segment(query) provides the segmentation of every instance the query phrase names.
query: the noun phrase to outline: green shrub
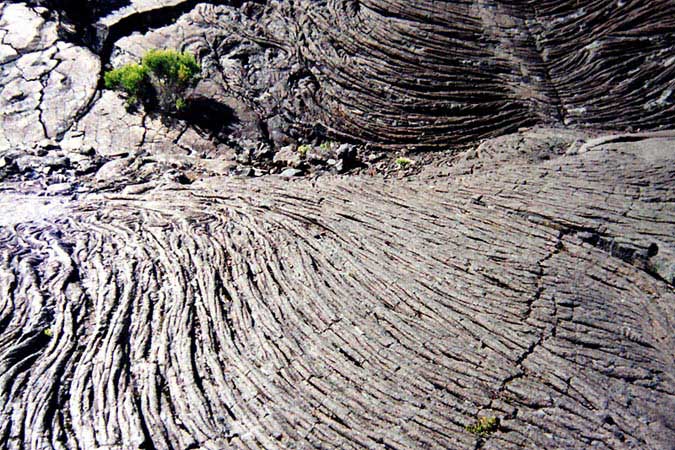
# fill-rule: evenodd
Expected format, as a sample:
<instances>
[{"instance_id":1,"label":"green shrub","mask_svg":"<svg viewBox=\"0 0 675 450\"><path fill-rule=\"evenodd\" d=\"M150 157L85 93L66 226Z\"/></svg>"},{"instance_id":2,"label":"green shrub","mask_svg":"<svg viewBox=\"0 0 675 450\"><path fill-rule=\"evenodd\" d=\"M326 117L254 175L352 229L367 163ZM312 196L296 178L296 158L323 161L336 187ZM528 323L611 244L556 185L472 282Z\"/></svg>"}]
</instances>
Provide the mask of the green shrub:
<instances>
[{"instance_id":1,"label":"green shrub","mask_svg":"<svg viewBox=\"0 0 675 450\"><path fill-rule=\"evenodd\" d=\"M156 49L148 51L142 59L142 66L147 68L155 77L167 84L182 88L186 88L197 79L201 69L194 56L186 52L181 53L174 50L162 50Z\"/></svg>"},{"instance_id":2,"label":"green shrub","mask_svg":"<svg viewBox=\"0 0 675 450\"><path fill-rule=\"evenodd\" d=\"M104 84L107 89L111 89L124 91L128 95L129 103L136 103L141 95L148 89L148 83L147 68L138 64L130 64L125 66L106 72L104 76Z\"/></svg>"},{"instance_id":3,"label":"green shrub","mask_svg":"<svg viewBox=\"0 0 675 450\"><path fill-rule=\"evenodd\" d=\"M399 169L405 169L415 161L405 157L400 157L395 160L395 164L397 165Z\"/></svg>"},{"instance_id":4,"label":"green shrub","mask_svg":"<svg viewBox=\"0 0 675 450\"><path fill-rule=\"evenodd\" d=\"M117 69L109 71L104 74L104 83L106 88L123 91L128 97L127 102L130 106L136 104L140 101L150 108L155 107L165 113L176 113L187 108L186 90L198 80L201 69L194 56L186 52L179 52L175 50L164 50L157 49L148 51L143 57L140 64L128 64Z\"/></svg>"},{"instance_id":5,"label":"green shrub","mask_svg":"<svg viewBox=\"0 0 675 450\"><path fill-rule=\"evenodd\" d=\"M471 433L481 437L485 437L494 432L498 430L499 424L499 420L495 417L479 417L477 421L473 424L465 427L466 430Z\"/></svg>"}]
</instances>

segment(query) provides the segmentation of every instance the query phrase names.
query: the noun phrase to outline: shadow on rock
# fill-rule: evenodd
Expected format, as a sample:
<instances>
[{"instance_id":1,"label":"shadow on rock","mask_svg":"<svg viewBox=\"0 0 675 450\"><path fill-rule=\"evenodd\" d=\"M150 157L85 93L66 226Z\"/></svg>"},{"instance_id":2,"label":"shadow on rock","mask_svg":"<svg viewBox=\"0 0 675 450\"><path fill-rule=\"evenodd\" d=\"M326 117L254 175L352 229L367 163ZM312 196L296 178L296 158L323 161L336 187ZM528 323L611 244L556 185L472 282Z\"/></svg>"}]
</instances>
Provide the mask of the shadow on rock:
<instances>
[{"instance_id":1,"label":"shadow on rock","mask_svg":"<svg viewBox=\"0 0 675 450\"><path fill-rule=\"evenodd\" d=\"M193 125L201 131L210 135L214 138L221 141L225 140L230 133L232 133L239 121L233 109L227 105L210 98L203 97L191 98L185 110L180 114L180 118L184 119Z\"/></svg>"}]
</instances>

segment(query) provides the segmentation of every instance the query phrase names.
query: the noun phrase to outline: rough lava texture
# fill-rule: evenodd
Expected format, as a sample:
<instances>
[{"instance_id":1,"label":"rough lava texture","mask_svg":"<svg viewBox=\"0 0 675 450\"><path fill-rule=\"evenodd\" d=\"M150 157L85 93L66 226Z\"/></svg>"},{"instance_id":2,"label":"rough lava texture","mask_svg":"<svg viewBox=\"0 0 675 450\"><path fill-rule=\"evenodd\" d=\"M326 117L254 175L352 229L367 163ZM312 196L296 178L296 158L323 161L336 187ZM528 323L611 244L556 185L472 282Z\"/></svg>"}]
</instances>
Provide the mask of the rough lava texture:
<instances>
[{"instance_id":1,"label":"rough lava texture","mask_svg":"<svg viewBox=\"0 0 675 450\"><path fill-rule=\"evenodd\" d=\"M95 93L100 69L99 59L88 49L58 40L58 24L45 8L33 8L21 3L0 5L0 33L2 40L0 47L0 87L0 146L5 149L29 148L45 138L52 139L60 137L73 123L90 102Z\"/></svg>"},{"instance_id":2,"label":"rough lava texture","mask_svg":"<svg viewBox=\"0 0 675 450\"><path fill-rule=\"evenodd\" d=\"M105 121L110 129L124 130L129 118L100 115L111 108L110 97L100 97L95 89L100 78L100 63L85 45L97 52L105 68L138 59L148 50L159 46L195 52L203 66L203 81L191 95L192 102L182 124L203 136L196 145L213 147L222 142L237 152L242 162L265 160L285 146L332 139L386 149L455 147L536 124L635 132L669 127L675 119L675 22L670 1L620 2L606 0L547 2L481 0L477 2L438 1L336 1L198 2L191 0L137 0L125 2L32 2L43 6L9 3L5 6L15 19L0 25L3 37L3 126L5 147L38 142L42 138L58 139L86 112L89 121ZM103 153L114 151L105 137L98 146Z\"/></svg>"},{"instance_id":3,"label":"rough lava texture","mask_svg":"<svg viewBox=\"0 0 675 450\"><path fill-rule=\"evenodd\" d=\"M546 131L486 141L475 154L410 181L362 177L304 179L293 183L276 178L208 178L186 186L172 181L128 186L123 192L70 197L8 192L1 197L3 216L0 231L0 388L2 411L0 441L5 448L476 448L669 448L675 438L674 292L673 287L675 140L661 139L603 145L580 154L555 154L570 137ZM497 417L501 421L497 432L480 439L463 430L480 416ZM543 148L550 157L537 158ZM499 154L499 165L489 164Z\"/></svg>"},{"instance_id":4,"label":"rough lava texture","mask_svg":"<svg viewBox=\"0 0 675 450\"><path fill-rule=\"evenodd\" d=\"M209 2L142 1L0 2L0 449L214 449L233 448L672 449L675 437L675 132L665 129L673 123L673 7L670 2L562 1L304 1ZM119 94L100 90L101 69L134 60L154 46L196 52L204 68L203 79L190 95L191 109L184 117L166 118L142 109L128 112ZM352 166L352 176L301 176L311 163L336 173ZM482 417L497 419L495 429L481 435L468 431ZM435 153L409 153L411 147L444 149Z\"/></svg>"},{"instance_id":5,"label":"rough lava texture","mask_svg":"<svg viewBox=\"0 0 675 450\"><path fill-rule=\"evenodd\" d=\"M375 0L315 2L299 1L305 18L301 48L321 88L318 106L325 112L324 126L342 135L390 144L436 147L496 134L534 123L610 128L651 128L672 125L675 114L673 94L675 86L675 21L672 2L665 0L645 2L599 0L514 1L484 0L471 2L422 0Z\"/></svg>"}]
</instances>

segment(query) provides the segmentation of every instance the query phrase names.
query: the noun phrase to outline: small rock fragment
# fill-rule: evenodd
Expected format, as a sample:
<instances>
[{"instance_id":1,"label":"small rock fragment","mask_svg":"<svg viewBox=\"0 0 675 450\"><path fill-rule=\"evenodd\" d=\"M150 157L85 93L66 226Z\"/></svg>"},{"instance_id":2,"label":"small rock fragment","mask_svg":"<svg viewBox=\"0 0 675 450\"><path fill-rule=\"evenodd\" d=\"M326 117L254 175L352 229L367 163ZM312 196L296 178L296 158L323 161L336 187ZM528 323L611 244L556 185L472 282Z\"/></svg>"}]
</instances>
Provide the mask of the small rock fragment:
<instances>
[{"instance_id":1,"label":"small rock fragment","mask_svg":"<svg viewBox=\"0 0 675 450\"><path fill-rule=\"evenodd\" d=\"M69 183L58 183L50 185L49 185L46 190L48 194L53 195L60 195L70 193L72 190L72 185Z\"/></svg>"},{"instance_id":2,"label":"small rock fragment","mask_svg":"<svg viewBox=\"0 0 675 450\"><path fill-rule=\"evenodd\" d=\"M292 168L287 168L279 174L280 177L287 178L293 178L291 177L301 176L303 173L303 171L298 169Z\"/></svg>"},{"instance_id":3,"label":"small rock fragment","mask_svg":"<svg viewBox=\"0 0 675 450\"><path fill-rule=\"evenodd\" d=\"M339 159L344 160L349 163L355 160L356 154L356 149L354 145L350 144L343 144L338 147L336 153L336 157Z\"/></svg>"},{"instance_id":4,"label":"small rock fragment","mask_svg":"<svg viewBox=\"0 0 675 450\"><path fill-rule=\"evenodd\" d=\"M43 164L48 167L56 169L67 168L70 166L70 162L68 158L63 156L48 156L43 159Z\"/></svg>"},{"instance_id":5,"label":"small rock fragment","mask_svg":"<svg viewBox=\"0 0 675 450\"><path fill-rule=\"evenodd\" d=\"M296 150L294 146L287 146L282 148L274 155L273 162L280 166L286 166L296 168L302 164L303 160L302 155Z\"/></svg>"},{"instance_id":6,"label":"small rock fragment","mask_svg":"<svg viewBox=\"0 0 675 450\"><path fill-rule=\"evenodd\" d=\"M242 177L251 177L255 176L255 171L254 169L250 167L245 167L247 168L240 169L235 171L235 175Z\"/></svg>"}]
</instances>

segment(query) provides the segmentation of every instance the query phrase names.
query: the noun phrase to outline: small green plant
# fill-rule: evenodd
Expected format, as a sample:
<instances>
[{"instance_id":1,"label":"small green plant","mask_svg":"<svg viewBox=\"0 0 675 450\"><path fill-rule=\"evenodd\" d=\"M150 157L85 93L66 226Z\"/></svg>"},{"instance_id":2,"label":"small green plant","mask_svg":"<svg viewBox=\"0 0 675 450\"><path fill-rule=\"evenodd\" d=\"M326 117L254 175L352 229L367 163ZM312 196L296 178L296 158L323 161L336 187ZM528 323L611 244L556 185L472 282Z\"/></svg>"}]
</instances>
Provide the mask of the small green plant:
<instances>
[{"instance_id":1,"label":"small green plant","mask_svg":"<svg viewBox=\"0 0 675 450\"><path fill-rule=\"evenodd\" d=\"M46 328L43 330L43 334L48 337L50 338L53 337L54 334L52 329L50 328Z\"/></svg>"},{"instance_id":2,"label":"small green plant","mask_svg":"<svg viewBox=\"0 0 675 450\"><path fill-rule=\"evenodd\" d=\"M119 68L109 71L104 74L104 84L107 89L121 90L127 94L127 101L130 105L138 102L140 96L149 88L148 79L147 68L139 64L130 64Z\"/></svg>"},{"instance_id":3,"label":"small green plant","mask_svg":"<svg viewBox=\"0 0 675 450\"><path fill-rule=\"evenodd\" d=\"M186 90L198 80L201 69L194 56L189 53L172 50L155 49L148 52L143 56L140 64L132 63L104 73L104 83L106 88L122 91L127 95L127 106L134 106L140 101L149 107L156 106L161 112L174 113L184 110L187 106L185 95Z\"/></svg>"},{"instance_id":4,"label":"small green plant","mask_svg":"<svg viewBox=\"0 0 675 450\"><path fill-rule=\"evenodd\" d=\"M336 144L332 141L325 141L320 144L319 147L322 151L327 152L331 150L335 145Z\"/></svg>"},{"instance_id":5,"label":"small green plant","mask_svg":"<svg viewBox=\"0 0 675 450\"><path fill-rule=\"evenodd\" d=\"M155 49L146 53L142 59L142 66L146 68L161 81L179 88L184 88L191 84L199 75L201 68L193 55L187 52L180 52L173 50L165 50Z\"/></svg>"},{"instance_id":6,"label":"small green plant","mask_svg":"<svg viewBox=\"0 0 675 450\"><path fill-rule=\"evenodd\" d=\"M297 151L303 158L306 157L307 154L311 148L311 146L306 144L305 145L301 145L297 147Z\"/></svg>"},{"instance_id":7,"label":"small green plant","mask_svg":"<svg viewBox=\"0 0 675 450\"><path fill-rule=\"evenodd\" d=\"M481 437L485 437L494 432L498 430L499 424L499 420L495 417L479 417L477 421L474 423L465 427L466 431Z\"/></svg>"},{"instance_id":8,"label":"small green plant","mask_svg":"<svg viewBox=\"0 0 675 450\"><path fill-rule=\"evenodd\" d=\"M410 159L405 157L400 157L395 160L395 164L397 165L399 169L404 169L411 165L414 161Z\"/></svg>"}]
</instances>

